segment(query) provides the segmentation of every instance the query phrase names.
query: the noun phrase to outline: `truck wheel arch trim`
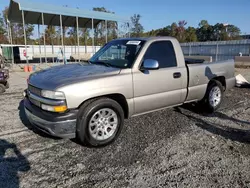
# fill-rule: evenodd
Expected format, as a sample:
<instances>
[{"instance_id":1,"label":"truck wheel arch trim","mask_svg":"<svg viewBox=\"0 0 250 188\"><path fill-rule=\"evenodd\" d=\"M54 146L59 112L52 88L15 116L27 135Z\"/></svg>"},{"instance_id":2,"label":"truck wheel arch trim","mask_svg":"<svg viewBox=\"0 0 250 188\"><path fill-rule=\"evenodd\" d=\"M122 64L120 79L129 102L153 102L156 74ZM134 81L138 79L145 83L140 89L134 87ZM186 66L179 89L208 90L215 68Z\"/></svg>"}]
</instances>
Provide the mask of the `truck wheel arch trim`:
<instances>
[{"instance_id":1,"label":"truck wheel arch trim","mask_svg":"<svg viewBox=\"0 0 250 188\"><path fill-rule=\"evenodd\" d=\"M81 106L86 105L87 105L100 98L105 97L115 100L122 108L124 112L124 116L125 118L129 118L129 107L125 96L121 94L117 93L113 93L113 94L102 95L87 99L82 102L78 107L78 110Z\"/></svg>"},{"instance_id":2,"label":"truck wheel arch trim","mask_svg":"<svg viewBox=\"0 0 250 188\"><path fill-rule=\"evenodd\" d=\"M214 82L218 81L219 82L221 83L224 89L225 92L226 88L226 80L224 76L217 76L219 77L215 77L209 81L208 86Z\"/></svg>"}]
</instances>

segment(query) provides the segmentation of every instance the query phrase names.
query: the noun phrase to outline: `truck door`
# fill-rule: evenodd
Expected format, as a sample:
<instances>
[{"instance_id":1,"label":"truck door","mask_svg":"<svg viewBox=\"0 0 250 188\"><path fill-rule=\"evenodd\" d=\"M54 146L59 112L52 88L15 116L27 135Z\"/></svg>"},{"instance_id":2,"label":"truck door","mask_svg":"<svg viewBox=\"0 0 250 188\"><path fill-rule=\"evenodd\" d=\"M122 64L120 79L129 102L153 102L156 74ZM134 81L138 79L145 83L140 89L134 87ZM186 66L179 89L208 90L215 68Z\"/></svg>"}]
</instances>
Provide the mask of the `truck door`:
<instances>
[{"instance_id":1,"label":"truck door","mask_svg":"<svg viewBox=\"0 0 250 188\"><path fill-rule=\"evenodd\" d=\"M172 42L167 40L165 41L156 41L150 44L145 53L142 59L141 66L143 66L143 60L150 59L158 61L159 65L159 69L155 70L139 70L133 69L134 93L135 114L138 114L170 106L177 105L183 103L182 94L184 89L183 84L183 79L187 79L186 71L186 67L178 67L174 48Z\"/></svg>"}]
</instances>

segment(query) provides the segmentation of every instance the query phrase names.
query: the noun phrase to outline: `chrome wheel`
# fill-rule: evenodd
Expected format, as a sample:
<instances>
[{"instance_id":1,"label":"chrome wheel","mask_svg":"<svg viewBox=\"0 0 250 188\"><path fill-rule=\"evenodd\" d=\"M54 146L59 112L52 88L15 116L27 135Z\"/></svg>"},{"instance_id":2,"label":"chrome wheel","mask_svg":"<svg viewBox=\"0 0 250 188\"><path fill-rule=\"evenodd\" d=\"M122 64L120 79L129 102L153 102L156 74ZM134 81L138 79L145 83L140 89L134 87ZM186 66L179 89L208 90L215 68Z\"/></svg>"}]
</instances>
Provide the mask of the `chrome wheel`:
<instances>
[{"instance_id":1,"label":"chrome wheel","mask_svg":"<svg viewBox=\"0 0 250 188\"><path fill-rule=\"evenodd\" d=\"M97 140L100 141L106 140L107 139L113 136L117 129L118 125L118 117L115 111L109 108L103 108L94 113L89 122L89 132L91 136L92 137Z\"/></svg>"},{"instance_id":2,"label":"chrome wheel","mask_svg":"<svg viewBox=\"0 0 250 188\"><path fill-rule=\"evenodd\" d=\"M222 95L220 88L217 86L216 86L212 88L209 94L209 102L212 107L215 107L220 104Z\"/></svg>"}]
</instances>

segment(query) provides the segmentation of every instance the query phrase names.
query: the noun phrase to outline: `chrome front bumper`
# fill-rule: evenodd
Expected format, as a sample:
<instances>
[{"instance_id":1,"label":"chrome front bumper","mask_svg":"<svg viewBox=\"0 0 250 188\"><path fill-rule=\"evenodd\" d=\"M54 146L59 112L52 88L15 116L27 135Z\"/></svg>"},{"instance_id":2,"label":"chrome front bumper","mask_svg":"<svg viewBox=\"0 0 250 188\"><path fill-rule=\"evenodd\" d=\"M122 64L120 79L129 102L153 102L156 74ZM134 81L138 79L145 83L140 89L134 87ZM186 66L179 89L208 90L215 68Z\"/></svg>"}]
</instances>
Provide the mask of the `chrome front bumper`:
<instances>
[{"instance_id":1,"label":"chrome front bumper","mask_svg":"<svg viewBox=\"0 0 250 188\"><path fill-rule=\"evenodd\" d=\"M32 124L42 131L48 134L56 137L65 138L75 138L76 126L76 119L72 120L59 121L55 122L45 120L33 114L25 107L25 113L31 124Z\"/></svg>"}]
</instances>

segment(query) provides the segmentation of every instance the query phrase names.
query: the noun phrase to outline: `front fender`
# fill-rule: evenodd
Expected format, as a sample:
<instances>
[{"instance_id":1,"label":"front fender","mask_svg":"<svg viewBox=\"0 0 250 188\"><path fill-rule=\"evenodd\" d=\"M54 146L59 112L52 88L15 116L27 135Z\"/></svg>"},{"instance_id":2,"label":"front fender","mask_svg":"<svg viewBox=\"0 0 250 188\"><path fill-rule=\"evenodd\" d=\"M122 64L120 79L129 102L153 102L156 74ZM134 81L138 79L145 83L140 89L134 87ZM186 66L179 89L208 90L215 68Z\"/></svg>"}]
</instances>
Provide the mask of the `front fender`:
<instances>
[{"instance_id":1,"label":"front fender","mask_svg":"<svg viewBox=\"0 0 250 188\"><path fill-rule=\"evenodd\" d=\"M124 74L126 75L119 75L102 78L95 79L69 85L58 89L58 91L60 91L64 92L66 99L68 107L69 108L77 108L85 101L92 98L113 94L119 94L123 95L126 99L132 99L133 97L133 92L132 77L133 76L129 75Z\"/></svg>"}]
</instances>

